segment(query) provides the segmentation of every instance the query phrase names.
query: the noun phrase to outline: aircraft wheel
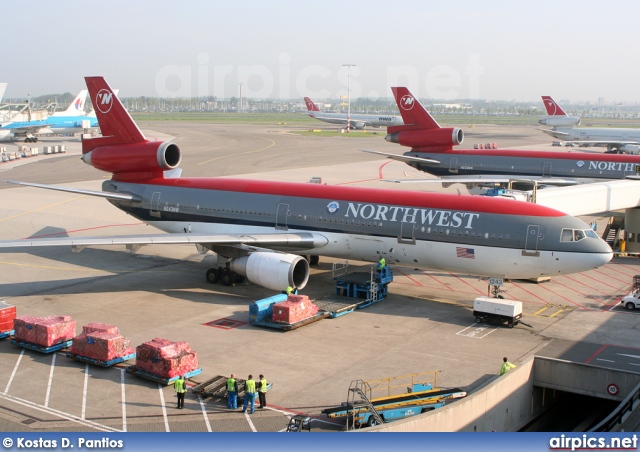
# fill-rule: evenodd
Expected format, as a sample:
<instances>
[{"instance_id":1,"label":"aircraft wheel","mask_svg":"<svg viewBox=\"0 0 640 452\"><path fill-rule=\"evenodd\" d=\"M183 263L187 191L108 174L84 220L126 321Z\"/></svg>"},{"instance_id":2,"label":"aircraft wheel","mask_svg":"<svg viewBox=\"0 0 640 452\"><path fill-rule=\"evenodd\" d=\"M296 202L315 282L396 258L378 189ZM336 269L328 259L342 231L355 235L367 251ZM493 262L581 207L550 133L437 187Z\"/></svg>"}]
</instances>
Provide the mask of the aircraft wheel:
<instances>
[{"instance_id":1,"label":"aircraft wheel","mask_svg":"<svg viewBox=\"0 0 640 452\"><path fill-rule=\"evenodd\" d=\"M500 294L499 295L498 293L497 298L502 299L504 299L504 296Z\"/></svg>"},{"instance_id":2,"label":"aircraft wheel","mask_svg":"<svg viewBox=\"0 0 640 452\"><path fill-rule=\"evenodd\" d=\"M212 284L218 283L220 279L220 269L214 268L210 268L212 269L207 270L206 275L207 282L211 283Z\"/></svg>"},{"instance_id":3,"label":"aircraft wheel","mask_svg":"<svg viewBox=\"0 0 640 452\"><path fill-rule=\"evenodd\" d=\"M313 266L315 266L319 265L319 256L315 255L311 255L309 260L309 264Z\"/></svg>"},{"instance_id":4,"label":"aircraft wheel","mask_svg":"<svg viewBox=\"0 0 640 452\"><path fill-rule=\"evenodd\" d=\"M244 282L246 278L242 275L235 273L233 273L234 277L234 279L235 283L240 284Z\"/></svg>"},{"instance_id":5,"label":"aircraft wheel","mask_svg":"<svg viewBox=\"0 0 640 452\"><path fill-rule=\"evenodd\" d=\"M632 302L627 302L625 306L626 309L631 311L635 309L635 304Z\"/></svg>"},{"instance_id":6,"label":"aircraft wheel","mask_svg":"<svg viewBox=\"0 0 640 452\"><path fill-rule=\"evenodd\" d=\"M221 277L221 281L223 285L227 286L231 286L234 282L234 278L232 272L229 270L224 270L222 273Z\"/></svg>"}]
</instances>

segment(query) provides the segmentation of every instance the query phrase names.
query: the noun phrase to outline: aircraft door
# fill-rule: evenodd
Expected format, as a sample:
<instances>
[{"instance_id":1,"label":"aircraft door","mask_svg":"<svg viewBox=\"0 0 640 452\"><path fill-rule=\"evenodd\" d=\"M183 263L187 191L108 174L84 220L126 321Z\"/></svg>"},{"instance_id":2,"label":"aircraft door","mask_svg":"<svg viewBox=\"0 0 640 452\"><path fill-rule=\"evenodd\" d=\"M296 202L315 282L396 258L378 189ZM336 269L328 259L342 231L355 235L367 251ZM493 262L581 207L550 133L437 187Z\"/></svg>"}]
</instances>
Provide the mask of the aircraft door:
<instances>
[{"instance_id":1,"label":"aircraft door","mask_svg":"<svg viewBox=\"0 0 640 452\"><path fill-rule=\"evenodd\" d=\"M160 217L159 205L160 201L160 192L154 192L152 196L150 210L150 215L156 217Z\"/></svg>"},{"instance_id":2,"label":"aircraft door","mask_svg":"<svg viewBox=\"0 0 640 452\"><path fill-rule=\"evenodd\" d=\"M551 170L551 162L545 162L543 168L542 176L550 176Z\"/></svg>"},{"instance_id":3,"label":"aircraft door","mask_svg":"<svg viewBox=\"0 0 640 452\"><path fill-rule=\"evenodd\" d=\"M400 234L398 238L398 243L412 244L416 244L415 237L415 231L417 227L416 223L402 222L400 224Z\"/></svg>"},{"instance_id":4,"label":"aircraft door","mask_svg":"<svg viewBox=\"0 0 640 452\"><path fill-rule=\"evenodd\" d=\"M458 173L459 165L457 156L453 158L451 158L450 163L449 173Z\"/></svg>"},{"instance_id":5,"label":"aircraft door","mask_svg":"<svg viewBox=\"0 0 640 452\"><path fill-rule=\"evenodd\" d=\"M527 235L525 241L525 252L537 252L537 248L539 235L540 231L540 225L529 225L527 229Z\"/></svg>"},{"instance_id":6,"label":"aircraft door","mask_svg":"<svg viewBox=\"0 0 640 452\"><path fill-rule=\"evenodd\" d=\"M289 204L284 203L280 203L278 206L275 228L282 230L288 230L288 219L287 219L289 212Z\"/></svg>"}]
</instances>

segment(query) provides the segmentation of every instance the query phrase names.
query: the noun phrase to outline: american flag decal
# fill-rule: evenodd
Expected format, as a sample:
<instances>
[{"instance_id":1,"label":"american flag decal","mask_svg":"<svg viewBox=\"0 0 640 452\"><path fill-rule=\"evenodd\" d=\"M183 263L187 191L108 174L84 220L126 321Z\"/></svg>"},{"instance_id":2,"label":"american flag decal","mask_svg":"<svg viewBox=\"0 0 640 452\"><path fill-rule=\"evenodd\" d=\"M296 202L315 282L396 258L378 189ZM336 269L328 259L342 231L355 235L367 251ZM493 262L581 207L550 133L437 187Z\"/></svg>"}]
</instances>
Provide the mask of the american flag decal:
<instances>
[{"instance_id":1,"label":"american flag decal","mask_svg":"<svg viewBox=\"0 0 640 452\"><path fill-rule=\"evenodd\" d=\"M456 247L456 251L457 257L462 258L475 259L475 253L473 248Z\"/></svg>"}]
</instances>

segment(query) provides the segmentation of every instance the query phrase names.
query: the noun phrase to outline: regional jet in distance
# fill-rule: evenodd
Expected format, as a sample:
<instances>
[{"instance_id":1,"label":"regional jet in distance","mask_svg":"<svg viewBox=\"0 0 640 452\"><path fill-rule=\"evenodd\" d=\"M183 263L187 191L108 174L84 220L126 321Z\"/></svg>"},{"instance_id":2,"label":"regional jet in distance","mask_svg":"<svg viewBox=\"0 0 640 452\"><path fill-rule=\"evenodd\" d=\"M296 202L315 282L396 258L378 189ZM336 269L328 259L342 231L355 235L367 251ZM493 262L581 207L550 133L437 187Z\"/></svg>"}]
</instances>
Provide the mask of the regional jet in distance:
<instances>
[{"instance_id":1,"label":"regional jet in distance","mask_svg":"<svg viewBox=\"0 0 640 452\"><path fill-rule=\"evenodd\" d=\"M162 230L164 234L97 237L69 237L0 241L0 247L123 245L133 248L147 244L195 244L201 252L214 251L225 265L206 271L209 282L221 281L228 286L242 276L256 284L279 291L288 286L303 288L309 279L309 265L302 255L316 255L376 262L380 253L389 263L472 275L514 278L532 278L586 271L606 264L612 257L612 249L581 220L550 208L513 200L477 196L243 179L180 177L181 150L173 142L148 141L102 77L87 77L86 82L96 110L103 136L84 140L82 160L93 167L112 174L112 178L103 182L102 191L96 191L12 181L6 182L102 197L128 214Z\"/></svg>"},{"instance_id":2,"label":"regional jet in distance","mask_svg":"<svg viewBox=\"0 0 640 452\"><path fill-rule=\"evenodd\" d=\"M351 129L363 129L368 126L377 128L403 124L401 117L392 115L386 115L350 114L350 125ZM317 105L308 97L304 98L310 117L326 122L334 124L347 125L348 119L347 114L337 113L327 113L321 112Z\"/></svg>"},{"instance_id":3,"label":"regional jet in distance","mask_svg":"<svg viewBox=\"0 0 640 452\"><path fill-rule=\"evenodd\" d=\"M542 131L558 139L583 147L606 147L608 153L617 153L640 154L640 129L628 128L571 127L580 124L580 118L568 116L556 102L549 96L541 96L549 115L540 118L539 123L553 127L550 129L542 129Z\"/></svg>"},{"instance_id":4,"label":"regional jet in distance","mask_svg":"<svg viewBox=\"0 0 640 452\"><path fill-rule=\"evenodd\" d=\"M640 156L578 152L529 151L521 150L454 150L453 146L463 143L463 131L458 128L441 128L417 99L404 87L397 87L392 89L406 125L389 127L386 140L404 146L411 147L411 151L402 155L376 151L366 151L404 162L417 169L439 177L441 179L421 180L423 182L438 182L471 184L490 183L507 183L513 179L524 178L548 185L574 185L598 180L629 179L640 179Z\"/></svg>"}]
</instances>

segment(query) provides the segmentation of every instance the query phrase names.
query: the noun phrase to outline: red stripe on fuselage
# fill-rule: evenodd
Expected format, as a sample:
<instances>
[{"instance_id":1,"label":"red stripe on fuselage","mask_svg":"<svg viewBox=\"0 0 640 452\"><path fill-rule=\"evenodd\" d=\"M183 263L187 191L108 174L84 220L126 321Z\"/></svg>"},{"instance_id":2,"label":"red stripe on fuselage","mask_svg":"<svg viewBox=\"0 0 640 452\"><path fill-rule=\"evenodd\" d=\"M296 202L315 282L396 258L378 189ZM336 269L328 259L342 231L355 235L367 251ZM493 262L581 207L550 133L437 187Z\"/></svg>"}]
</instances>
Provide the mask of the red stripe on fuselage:
<instances>
[{"instance_id":1,"label":"red stripe on fuselage","mask_svg":"<svg viewBox=\"0 0 640 452\"><path fill-rule=\"evenodd\" d=\"M181 188L234 192L321 199L379 204L384 204L425 208L479 212L495 214L547 217L560 217L566 214L544 206L511 200L482 196L460 195L444 193L436 193L328 185L244 179L222 178L190 178L158 179L141 180L134 183Z\"/></svg>"},{"instance_id":2,"label":"red stripe on fuselage","mask_svg":"<svg viewBox=\"0 0 640 452\"><path fill-rule=\"evenodd\" d=\"M449 150L438 154L453 155L475 155L482 156L505 157L537 158L551 160L558 159L570 160L605 161L631 163L635 163L640 164L640 155L615 154L575 152L542 151L516 150ZM434 154L438 152L413 150L410 152Z\"/></svg>"}]
</instances>

